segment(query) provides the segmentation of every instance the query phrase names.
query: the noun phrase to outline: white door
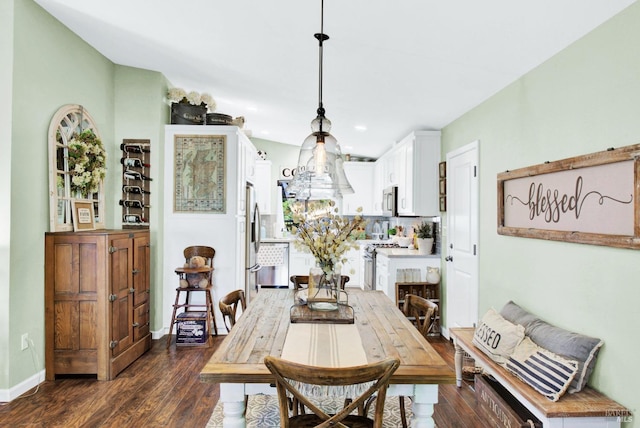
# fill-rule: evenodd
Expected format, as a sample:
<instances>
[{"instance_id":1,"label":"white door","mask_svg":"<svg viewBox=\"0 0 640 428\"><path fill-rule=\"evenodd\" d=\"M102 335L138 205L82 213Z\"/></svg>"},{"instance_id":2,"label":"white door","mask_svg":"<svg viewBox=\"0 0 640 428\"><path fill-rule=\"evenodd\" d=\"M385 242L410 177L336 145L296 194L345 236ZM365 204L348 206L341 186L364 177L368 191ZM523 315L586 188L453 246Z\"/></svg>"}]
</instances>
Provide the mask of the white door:
<instances>
[{"instance_id":1,"label":"white door","mask_svg":"<svg viewBox=\"0 0 640 428\"><path fill-rule=\"evenodd\" d=\"M475 141L463 147L447 154L446 190L447 194L447 227L446 246L444 250L446 254L446 313L447 327L474 327L478 319L478 180L478 159L479 141Z\"/></svg>"}]
</instances>

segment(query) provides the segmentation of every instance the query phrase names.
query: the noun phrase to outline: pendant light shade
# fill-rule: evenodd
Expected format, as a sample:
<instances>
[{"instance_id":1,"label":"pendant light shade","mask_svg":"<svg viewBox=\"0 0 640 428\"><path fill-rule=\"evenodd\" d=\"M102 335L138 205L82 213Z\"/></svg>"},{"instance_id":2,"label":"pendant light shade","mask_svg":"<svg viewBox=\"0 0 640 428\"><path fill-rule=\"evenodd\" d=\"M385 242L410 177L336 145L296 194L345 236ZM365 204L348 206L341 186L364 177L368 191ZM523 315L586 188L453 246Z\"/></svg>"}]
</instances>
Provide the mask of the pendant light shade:
<instances>
[{"instance_id":1,"label":"pendant light shade","mask_svg":"<svg viewBox=\"0 0 640 428\"><path fill-rule=\"evenodd\" d=\"M330 133L331 123L325 116L322 100L323 42L329 39L329 36L323 33L323 0L321 6L321 32L313 35L319 42L319 103L317 111L317 117L310 122L312 132L304 141L300 149L296 175L290 186L291 191L295 193L297 199L309 200L326 199L340 199L342 195L354 192L345 174L341 150L337 141Z\"/></svg>"}]
</instances>

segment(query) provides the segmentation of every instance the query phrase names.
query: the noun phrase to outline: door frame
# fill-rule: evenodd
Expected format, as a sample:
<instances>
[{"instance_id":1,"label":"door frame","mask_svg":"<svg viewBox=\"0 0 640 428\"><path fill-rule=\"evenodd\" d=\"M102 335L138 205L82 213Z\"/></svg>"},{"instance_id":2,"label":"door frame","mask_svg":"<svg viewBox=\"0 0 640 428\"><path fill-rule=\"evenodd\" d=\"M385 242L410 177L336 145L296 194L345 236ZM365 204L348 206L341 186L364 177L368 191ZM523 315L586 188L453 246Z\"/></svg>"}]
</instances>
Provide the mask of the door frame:
<instances>
[{"instance_id":1,"label":"door frame","mask_svg":"<svg viewBox=\"0 0 640 428\"><path fill-rule=\"evenodd\" d=\"M480 160L479 156L480 140L475 140L470 143L446 153L446 161L448 165L453 158L460 156L469 152L473 152L476 179L470 191L474 193L471 200L474 200L475 210L472 212L470 236L471 241L476 243L475 246L476 261L473 267L474 272L472 273L475 279L472 281L474 285L475 296L471 298L475 300L476 312L476 320L478 311L479 297L479 189L479 182ZM451 228L453 223L451 210L447 210L446 216L447 222L446 244L443 248L443 254L445 254L446 286L445 294L446 298L446 327L443 328L443 335L447 338L449 338L448 330L450 326L448 308L450 300L450 281L455 277L452 273L453 269L453 264L447 260L449 256L449 250L452 244L451 239L455 234ZM449 175L452 169L447 166L446 189L447 198L452 197L455 193L454 182L450 179Z\"/></svg>"}]
</instances>

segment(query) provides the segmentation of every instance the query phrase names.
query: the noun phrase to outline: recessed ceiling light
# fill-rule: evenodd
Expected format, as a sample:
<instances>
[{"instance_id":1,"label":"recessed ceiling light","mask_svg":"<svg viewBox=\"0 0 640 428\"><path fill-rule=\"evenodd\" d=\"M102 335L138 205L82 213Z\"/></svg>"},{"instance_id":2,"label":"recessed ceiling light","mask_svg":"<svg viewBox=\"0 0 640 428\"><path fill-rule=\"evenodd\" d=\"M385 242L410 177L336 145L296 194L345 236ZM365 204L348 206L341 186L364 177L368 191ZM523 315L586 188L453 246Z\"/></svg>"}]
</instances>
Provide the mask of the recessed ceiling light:
<instances>
[{"instance_id":1,"label":"recessed ceiling light","mask_svg":"<svg viewBox=\"0 0 640 428\"><path fill-rule=\"evenodd\" d=\"M363 132L367 130L367 127L363 125L356 125L354 128L358 131L359 131Z\"/></svg>"},{"instance_id":2,"label":"recessed ceiling light","mask_svg":"<svg viewBox=\"0 0 640 428\"><path fill-rule=\"evenodd\" d=\"M258 111L258 108L254 106L250 106L246 108L248 109L246 110L254 112Z\"/></svg>"}]
</instances>

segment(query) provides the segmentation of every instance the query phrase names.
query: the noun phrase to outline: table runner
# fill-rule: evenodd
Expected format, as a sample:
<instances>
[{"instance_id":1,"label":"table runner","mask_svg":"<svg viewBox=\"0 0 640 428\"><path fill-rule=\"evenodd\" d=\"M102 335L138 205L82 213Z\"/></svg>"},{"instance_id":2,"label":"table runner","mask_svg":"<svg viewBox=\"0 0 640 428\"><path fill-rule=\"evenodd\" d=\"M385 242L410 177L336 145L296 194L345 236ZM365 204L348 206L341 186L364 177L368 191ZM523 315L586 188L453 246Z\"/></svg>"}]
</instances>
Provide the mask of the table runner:
<instances>
[{"instance_id":1,"label":"table runner","mask_svg":"<svg viewBox=\"0 0 640 428\"><path fill-rule=\"evenodd\" d=\"M286 360L308 365L326 367L348 367L368 364L364 348L357 327L353 324L301 324L291 324L287 333L281 357ZM306 396L323 397L354 397L359 395L369 387L372 383L342 386L296 385Z\"/></svg>"},{"instance_id":2,"label":"table runner","mask_svg":"<svg viewBox=\"0 0 640 428\"><path fill-rule=\"evenodd\" d=\"M333 324L297 323L289 326L282 353L282 358L287 360L309 365L325 367L347 367L367 364L366 356L356 324Z\"/></svg>"}]
</instances>

